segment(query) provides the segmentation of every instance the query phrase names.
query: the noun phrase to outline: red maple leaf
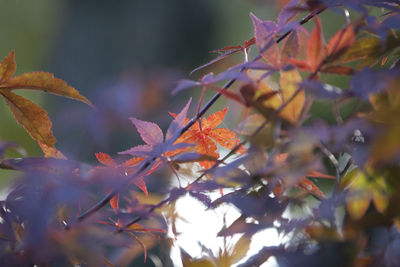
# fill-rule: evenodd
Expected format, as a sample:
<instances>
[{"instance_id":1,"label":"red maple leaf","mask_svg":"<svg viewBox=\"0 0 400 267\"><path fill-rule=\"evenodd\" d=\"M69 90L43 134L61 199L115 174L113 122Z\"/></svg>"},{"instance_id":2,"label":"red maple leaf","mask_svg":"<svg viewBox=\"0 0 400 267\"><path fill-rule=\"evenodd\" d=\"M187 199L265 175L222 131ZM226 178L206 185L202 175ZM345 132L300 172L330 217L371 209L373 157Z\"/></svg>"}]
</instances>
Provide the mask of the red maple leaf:
<instances>
[{"instance_id":1,"label":"red maple leaf","mask_svg":"<svg viewBox=\"0 0 400 267\"><path fill-rule=\"evenodd\" d=\"M201 124L197 122L187 131L177 139L176 143L183 143L196 144L195 148L196 152L203 155L207 155L219 159L219 154L217 151L217 144L229 150L230 150L241 142L237 137L235 133L227 129L223 128L216 128L223 120L228 110L228 107L223 110L212 114L207 118L202 118ZM198 163L203 167L207 169L212 167L214 161L202 161ZM245 149L242 147L236 152L241 154L245 152ZM170 114L175 117L176 115L172 113Z\"/></svg>"},{"instance_id":2,"label":"red maple leaf","mask_svg":"<svg viewBox=\"0 0 400 267\"><path fill-rule=\"evenodd\" d=\"M346 50L349 46L355 42L355 34L354 27L350 25L343 29L338 31L329 41L326 45L324 44L322 28L318 17L315 17L315 27L307 44L306 56L307 60L300 60L292 58L287 59L289 62L299 68L300 70L312 72L318 71L339 74L353 74L353 69L347 66L337 65L325 66L328 63L327 58L335 58ZM321 66L321 64L325 65Z\"/></svg>"}]
</instances>

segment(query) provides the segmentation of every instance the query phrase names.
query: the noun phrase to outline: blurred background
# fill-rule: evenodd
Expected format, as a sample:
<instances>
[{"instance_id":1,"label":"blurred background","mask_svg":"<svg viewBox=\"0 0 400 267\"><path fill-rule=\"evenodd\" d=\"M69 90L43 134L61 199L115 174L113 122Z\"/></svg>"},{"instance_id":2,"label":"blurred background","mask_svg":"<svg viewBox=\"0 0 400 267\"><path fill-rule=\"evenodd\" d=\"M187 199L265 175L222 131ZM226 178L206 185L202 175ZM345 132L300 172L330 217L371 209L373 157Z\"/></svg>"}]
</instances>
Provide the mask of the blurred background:
<instances>
[{"instance_id":1,"label":"blurred background","mask_svg":"<svg viewBox=\"0 0 400 267\"><path fill-rule=\"evenodd\" d=\"M21 93L47 110L53 123L53 131L58 140L56 146L68 157L85 161L94 161L93 152L104 151L112 154L130 147L138 143L136 131L128 119L132 116L156 122L165 127L170 120L166 111L176 112L183 106L183 101L196 94L195 90L173 97L169 94L180 78L188 78L191 70L216 56L208 52L229 45L237 45L252 37L253 32L251 22L248 15L251 11L264 18L276 13L274 1L215 0L176 0L162 1L158 0L146 1L60 0L56 1L46 0L16 0L14 1L1 1L0 16L0 58L5 57L12 49L16 52L17 74L38 70L47 71L64 80L92 101L98 110L93 110L84 104L60 97L34 92ZM3 101L0 105L0 140L14 141L26 148L29 156L42 155L39 148L15 121ZM215 72L236 60L242 59L234 58L205 70ZM189 77L195 80L205 72L199 72Z\"/></svg>"}]
</instances>

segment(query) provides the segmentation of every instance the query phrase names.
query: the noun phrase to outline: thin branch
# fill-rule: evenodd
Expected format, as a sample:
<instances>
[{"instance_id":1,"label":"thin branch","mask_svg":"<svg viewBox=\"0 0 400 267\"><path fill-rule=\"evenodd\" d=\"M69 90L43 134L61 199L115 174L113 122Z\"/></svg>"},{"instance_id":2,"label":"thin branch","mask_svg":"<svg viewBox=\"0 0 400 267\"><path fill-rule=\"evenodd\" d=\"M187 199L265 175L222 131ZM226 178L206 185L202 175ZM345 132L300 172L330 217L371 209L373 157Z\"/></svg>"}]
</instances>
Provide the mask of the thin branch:
<instances>
[{"instance_id":1,"label":"thin branch","mask_svg":"<svg viewBox=\"0 0 400 267\"><path fill-rule=\"evenodd\" d=\"M133 179L147 169L147 168L158 158L154 157L147 160L136 172L125 179L122 184L114 189L111 193L107 194L104 198L78 217L78 221L82 221L100 209L108 203L108 201L118 193L120 189L127 185ZM182 128L180 132L171 138L169 142L173 143L184 133L189 130L191 126L201 118L209 109L221 96L223 92L219 92L214 95L192 119ZM302 19L298 22L303 25L315 16L323 11L327 8L322 8L311 13ZM292 96L292 97L277 110L278 115L286 106L289 102L293 100L302 89L301 86ZM224 91L230 88L235 82L237 78L234 78L227 82L223 87L221 91ZM292 31L291 29L277 39L275 43L278 43L285 39ZM246 67L242 67L239 71L240 72L244 71ZM257 130L261 131L261 130L266 124L261 128L260 126ZM259 56L254 60L257 60L261 57ZM235 151L241 147L237 147ZM231 155L232 153L227 154Z\"/></svg>"}]
</instances>

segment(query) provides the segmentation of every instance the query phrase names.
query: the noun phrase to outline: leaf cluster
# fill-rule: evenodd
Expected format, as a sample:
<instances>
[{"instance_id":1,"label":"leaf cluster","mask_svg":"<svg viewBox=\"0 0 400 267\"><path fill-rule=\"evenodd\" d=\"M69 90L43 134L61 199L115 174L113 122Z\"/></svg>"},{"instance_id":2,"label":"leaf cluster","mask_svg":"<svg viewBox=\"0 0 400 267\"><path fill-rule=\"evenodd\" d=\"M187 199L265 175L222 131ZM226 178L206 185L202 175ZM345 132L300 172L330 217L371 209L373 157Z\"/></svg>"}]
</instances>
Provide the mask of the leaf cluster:
<instances>
[{"instance_id":1,"label":"leaf cluster","mask_svg":"<svg viewBox=\"0 0 400 267\"><path fill-rule=\"evenodd\" d=\"M68 159L56 147L49 117L41 107L13 92L20 89L39 90L71 98L93 106L84 96L61 80L46 72L32 72L13 77L16 67L13 51L0 62L0 93L17 121L43 149L44 157L7 158L5 150L19 148L11 142L0 142L0 168L20 171L23 175L1 203L0 214L0 262L8 266L86 264L91 266L108 265L126 265L142 252L146 261L147 250L162 242L179 248L183 266L259 266L273 256L280 266L315 266L325 264L336 266L395 266L398 261L400 214L398 203L400 196L400 128L398 122L400 114L400 58L399 49L400 5L399 1L365 0L335 1L320 0L291 0L281 10L276 21L262 19L250 14L255 36L241 45L228 46L214 51L222 54L193 71L203 70L235 53L242 53L245 61L216 74L210 72L198 80L180 80L173 93L201 87L202 93L193 117L189 120L191 98L178 114L170 112L171 122L165 134L156 123L129 118L144 142L113 156L101 151L93 155L100 162L94 166ZM177 245L181 234L176 222L183 220L181 212L176 209L176 201L189 195L201 202L207 209L216 210L221 206L234 206L241 214L231 223L224 223L217 236L228 241L216 252L202 245L203 256L198 259ZM275 229L284 240L277 246L265 246L253 255L247 255L254 235L266 229ZM223 122L230 109L226 108L204 116L219 98L224 98L242 113L238 124L227 128ZM156 172L178 182L161 192L153 192L147 183L149 176ZM329 38L321 25L323 12L333 11L343 26ZM322 116L313 110L316 103L322 103L335 117L335 123L324 121ZM345 78L349 81L344 89L332 77ZM203 105L206 90L217 92ZM372 10L378 8L383 10L382 16L373 16ZM314 26L310 32L303 25L311 22ZM249 49L257 49L257 53L250 58ZM343 109L352 110L344 117ZM352 22L348 14L357 16Z\"/></svg>"}]
</instances>

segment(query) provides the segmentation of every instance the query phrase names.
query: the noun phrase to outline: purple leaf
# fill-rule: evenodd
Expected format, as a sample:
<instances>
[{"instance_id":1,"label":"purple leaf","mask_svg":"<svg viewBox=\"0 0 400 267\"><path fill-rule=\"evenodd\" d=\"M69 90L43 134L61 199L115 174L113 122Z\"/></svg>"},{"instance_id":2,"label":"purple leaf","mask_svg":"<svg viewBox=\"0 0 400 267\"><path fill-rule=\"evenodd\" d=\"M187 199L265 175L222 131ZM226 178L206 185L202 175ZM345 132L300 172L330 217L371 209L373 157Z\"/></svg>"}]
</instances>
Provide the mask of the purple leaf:
<instances>
[{"instance_id":1,"label":"purple leaf","mask_svg":"<svg viewBox=\"0 0 400 267\"><path fill-rule=\"evenodd\" d=\"M295 58L298 56L300 48L299 45L298 35L297 31L294 31L289 34L289 35L284 41L281 50L281 59L286 58Z\"/></svg>"},{"instance_id":2,"label":"purple leaf","mask_svg":"<svg viewBox=\"0 0 400 267\"><path fill-rule=\"evenodd\" d=\"M180 154L173 158L173 161L177 163L193 162L202 161L216 161L217 159L213 157L206 155L201 154L194 152L190 152L188 153Z\"/></svg>"},{"instance_id":3,"label":"purple leaf","mask_svg":"<svg viewBox=\"0 0 400 267\"><path fill-rule=\"evenodd\" d=\"M224 187L226 186L217 183L213 181L205 181L203 182L197 182L189 185L188 188L191 191L211 191L219 189Z\"/></svg>"},{"instance_id":4,"label":"purple leaf","mask_svg":"<svg viewBox=\"0 0 400 267\"><path fill-rule=\"evenodd\" d=\"M192 98L191 97L185 106L182 110L175 118L170 125L167 131L166 136L166 141L170 140L173 136L179 132L184 126L185 122L185 118L187 117L187 112L192 100Z\"/></svg>"},{"instance_id":5,"label":"purple leaf","mask_svg":"<svg viewBox=\"0 0 400 267\"><path fill-rule=\"evenodd\" d=\"M189 191L190 196L191 196L198 200L207 207L211 204L211 200L210 197L205 194L198 192L193 191Z\"/></svg>"},{"instance_id":6,"label":"purple leaf","mask_svg":"<svg viewBox=\"0 0 400 267\"><path fill-rule=\"evenodd\" d=\"M196 81L184 79L186 80L180 80L176 88L172 91L172 95L174 95L183 90L194 87L202 85L201 84L201 83Z\"/></svg>"},{"instance_id":7,"label":"purple leaf","mask_svg":"<svg viewBox=\"0 0 400 267\"><path fill-rule=\"evenodd\" d=\"M215 83L226 80L230 80L234 79L242 81L247 83L251 83L254 84L254 81L244 73L242 72L238 72L226 71L219 74L213 78L212 83Z\"/></svg>"},{"instance_id":8,"label":"purple leaf","mask_svg":"<svg viewBox=\"0 0 400 267\"><path fill-rule=\"evenodd\" d=\"M375 94L380 92L386 89L398 78L400 74L400 70L396 69L390 70L374 70L367 68L365 68L352 77L351 82L351 86L353 90L354 94L360 97L365 100L369 99L368 98L369 94Z\"/></svg>"},{"instance_id":9,"label":"purple leaf","mask_svg":"<svg viewBox=\"0 0 400 267\"><path fill-rule=\"evenodd\" d=\"M242 216L237 219L229 226L226 228L224 228L216 235L221 236L231 236L235 234L244 233L251 235L255 234L259 230L263 229L264 225L249 223L246 222L244 217Z\"/></svg>"},{"instance_id":10,"label":"purple leaf","mask_svg":"<svg viewBox=\"0 0 400 267\"><path fill-rule=\"evenodd\" d=\"M288 21L296 16L299 11L295 8L299 5L299 0L292 0L283 8L278 17L278 23L279 27L281 27L285 25Z\"/></svg>"},{"instance_id":11,"label":"purple leaf","mask_svg":"<svg viewBox=\"0 0 400 267\"><path fill-rule=\"evenodd\" d=\"M125 155L126 154L134 156L139 156L148 155L149 152L152 151L152 146L148 145L138 145L140 146L136 146L124 151L120 152L117 153L123 155Z\"/></svg>"},{"instance_id":12,"label":"purple leaf","mask_svg":"<svg viewBox=\"0 0 400 267\"><path fill-rule=\"evenodd\" d=\"M336 99L344 96L344 94L340 88L328 84L324 84L317 81L307 80L299 84L305 89L305 91L308 93L317 97L317 98L330 99Z\"/></svg>"},{"instance_id":13,"label":"purple leaf","mask_svg":"<svg viewBox=\"0 0 400 267\"><path fill-rule=\"evenodd\" d=\"M243 49L239 48L238 49L232 50L224 53L215 58L207 63L200 66L191 71L190 74L192 74L197 71L213 64L221 60L230 55L240 51Z\"/></svg>"},{"instance_id":14,"label":"purple leaf","mask_svg":"<svg viewBox=\"0 0 400 267\"><path fill-rule=\"evenodd\" d=\"M163 143L163 135L162 131L157 124L150 122L139 120L135 118L131 117L130 119L137 129L141 137L145 143L152 146Z\"/></svg>"},{"instance_id":15,"label":"purple leaf","mask_svg":"<svg viewBox=\"0 0 400 267\"><path fill-rule=\"evenodd\" d=\"M84 164L75 161L55 158L33 157L28 157L24 158L7 159L0 162L5 167L11 168L16 170L27 171L48 171L52 172L56 170L71 171L74 169L84 166Z\"/></svg>"},{"instance_id":16,"label":"purple leaf","mask_svg":"<svg viewBox=\"0 0 400 267\"><path fill-rule=\"evenodd\" d=\"M274 22L270 21L262 21L256 17L253 13L249 13L252 20L255 32L256 44L262 54L263 58L268 62L275 66L279 63L279 50L274 38L278 30L278 26Z\"/></svg>"}]
</instances>

